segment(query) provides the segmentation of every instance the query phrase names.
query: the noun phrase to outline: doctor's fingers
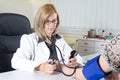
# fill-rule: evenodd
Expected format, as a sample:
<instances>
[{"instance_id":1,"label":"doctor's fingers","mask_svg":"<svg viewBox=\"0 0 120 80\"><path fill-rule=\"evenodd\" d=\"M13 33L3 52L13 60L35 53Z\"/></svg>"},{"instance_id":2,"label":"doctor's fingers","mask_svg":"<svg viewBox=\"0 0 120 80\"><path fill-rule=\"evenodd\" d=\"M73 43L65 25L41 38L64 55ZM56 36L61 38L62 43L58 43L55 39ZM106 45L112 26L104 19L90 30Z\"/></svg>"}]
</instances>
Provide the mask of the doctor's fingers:
<instances>
[{"instance_id":1,"label":"doctor's fingers","mask_svg":"<svg viewBox=\"0 0 120 80\"><path fill-rule=\"evenodd\" d=\"M69 63L68 66L73 67L77 66L77 63Z\"/></svg>"},{"instance_id":2,"label":"doctor's fingers","mask_svg":"<svg viewBox=\"0 0 120 80\"><path fill-rule=\"evenodd\" d=\"M54 72L54 70L48 69L45 71L47 74L53 74Z\"/></svg>"},{"instance_id":3,"label":"doctor's fingers","mask_svg":"<svg viewBox=\"0 0 120 80\"><path fill-rule=\"evenodd\" d=\"M69 58L69 63L73 64L71 63L77 63L77 59L75 58L71 58L70 60Z\"/></svg>"},{"instance_id":4,"label":"doctor's fingers","mask_svg":"<svg viewBox=\"0 0 120 80\"><path fill-rule=\"evenodd\" d=\"M45 73L49 74L53 74L55 72L53 71L48 71L48 69Z\"/></svg>"},{"instance_id":5,"label":"doctor's fingers","mask_svg":"<svg viewBox=\"0 0 120 80\"><path fill-rule=\"evenodd\" d=\"M54 60L55 64L58 64L58 60Z\"/></svg>"},{"instance_id":6,"label":"doctor's fingers","mask_svg":"<svg viewBox=\"0 0 120 80\"><path fill-rule=\"evenodd\" d=\"M53 64L48 64L47 69L51 71L57 70L56 69L56 64L51 65Z\"/></svg>"},{"instance_id":7,"label":"doctor's fingers","mask_svg":"<svg viewBox=\"0 0 120 80\"><path fill-rule=\"evenodd\" d=\"M77 65L76 57L75 59L71 59L68 64L69 66L73 67Z\"/></svg>"},{"instance_id":8,"label":"doctor's fingers","mask_svg":"<svg viewBox=\"0 0 120 80\"><path fill-rule=\"evenodd\" d=\"M47 74L51 74L55 72L54 71L49 69L49 68L45 70L46 75Z\"/></svg>"},{"instance_id":9,"label":"doctor's fingers","mask_svg":"<svg viewBox=\"0 0 120 80\"><path fill-rule=\"evenodd\" d=\"M77 60L75 56L74 58L69 58L69 61L76 61Z\"/></svg>"}]
</instances>

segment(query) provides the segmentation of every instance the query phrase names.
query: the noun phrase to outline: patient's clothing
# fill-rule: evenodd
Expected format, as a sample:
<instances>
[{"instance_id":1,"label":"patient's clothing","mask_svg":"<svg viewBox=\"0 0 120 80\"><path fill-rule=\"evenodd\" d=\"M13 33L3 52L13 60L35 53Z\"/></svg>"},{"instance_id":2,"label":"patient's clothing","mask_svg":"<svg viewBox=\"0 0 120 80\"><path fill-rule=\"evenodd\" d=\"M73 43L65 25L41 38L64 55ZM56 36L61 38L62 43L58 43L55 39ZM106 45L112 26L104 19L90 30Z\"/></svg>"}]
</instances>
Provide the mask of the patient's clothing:
<instances>
[{"instance_id":1,"label":"patient's clothing","mask_svg":"<svg viewBox=\"0 0 120 80\"><path fill-rule=\"evenodd\" d=\"M120 34L116 36L115 36L108 45L106 45L105 53L103 54L105 59L106 59L110 66L112 71L118 71L116 72L120 71Z\"/></svg>"}]
</instances>

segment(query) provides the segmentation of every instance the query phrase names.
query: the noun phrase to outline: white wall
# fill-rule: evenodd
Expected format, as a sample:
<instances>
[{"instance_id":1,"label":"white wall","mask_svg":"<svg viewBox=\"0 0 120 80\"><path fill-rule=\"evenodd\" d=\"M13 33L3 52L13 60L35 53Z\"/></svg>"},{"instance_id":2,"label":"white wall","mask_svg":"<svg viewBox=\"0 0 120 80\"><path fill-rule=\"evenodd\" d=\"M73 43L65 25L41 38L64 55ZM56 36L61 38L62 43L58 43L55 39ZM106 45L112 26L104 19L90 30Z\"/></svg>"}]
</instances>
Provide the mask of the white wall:
<instances>
[{"instance_id":1,"label":"white wall","mask_svg":"<svg viewBox=\"0 0 120 80\"><path fill-rule=\"evenodd\" d=\"M51 4L52 3L55 4L60 15L61 22L60 27L60 32L68 33L81 34L87 34L87 31L91 28L95 28L102 32L102 28L103 29L108 33L112 31L114 35L115 34L116 34L120 32L120 0L52 0Z\"/></svg>"},{"instance_id":2,"label":"white wall","mask_svg":"<svg viewBox=\"0 0 120 80\"><path fill-rule=\"evenodd\" d=\"M51 0L1 0L0 3L0 13L9 13L9 12L13 13L17 13L22 14L28 17L31 23L31 27L33 27L34 18L39 7L44 4L47 3L51 2L49 1Z\"/></svg>"}]
</instances>

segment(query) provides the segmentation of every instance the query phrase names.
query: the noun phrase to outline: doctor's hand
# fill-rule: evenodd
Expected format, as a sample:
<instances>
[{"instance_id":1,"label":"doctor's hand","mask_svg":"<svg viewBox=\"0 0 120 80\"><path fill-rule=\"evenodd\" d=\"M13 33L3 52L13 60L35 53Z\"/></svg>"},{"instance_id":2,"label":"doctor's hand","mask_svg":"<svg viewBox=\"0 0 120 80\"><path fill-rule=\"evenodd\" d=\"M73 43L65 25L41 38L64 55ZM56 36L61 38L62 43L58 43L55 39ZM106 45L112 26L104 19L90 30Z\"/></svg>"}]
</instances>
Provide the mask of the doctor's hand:
<instances>
[{"instance_id":1,"label":"doctor's hand","mask_svg":"<svg viewBox=\"0 0 120 80\"><path fill-rule=\"evenodd\" d=\"M71 67L74 67L78 65L77 63L77 59L75 57L73 58L69 58L69 63L67 64Z\"/></svg>"},{"instance_id":2,"label":"doctor's hand","mask_svg":"<svg viewBox=\"0 0 120 80\"><path fill-rule=\"evenodd\" d=\"M53 74L56 69L56 64L52 64L48 63L51 61L49 60L46 62L41 64L35 68L37 71L42 71L46 73L47 74Z\"/></svg>"},{"instance_id":3,"label":"doctor's hand","mask_svg":"<svg viewBox=\"0 0 120 80\"><path fill-rule=\"evenodd\" d=\"M50 74L54 73L54 72L56 69L56 64L54 63L55 64L50 64L50 61L52 60L49 60L41 65L43 65L43 68L42 69L45 73Z\"/></svg>"}]
</instances>

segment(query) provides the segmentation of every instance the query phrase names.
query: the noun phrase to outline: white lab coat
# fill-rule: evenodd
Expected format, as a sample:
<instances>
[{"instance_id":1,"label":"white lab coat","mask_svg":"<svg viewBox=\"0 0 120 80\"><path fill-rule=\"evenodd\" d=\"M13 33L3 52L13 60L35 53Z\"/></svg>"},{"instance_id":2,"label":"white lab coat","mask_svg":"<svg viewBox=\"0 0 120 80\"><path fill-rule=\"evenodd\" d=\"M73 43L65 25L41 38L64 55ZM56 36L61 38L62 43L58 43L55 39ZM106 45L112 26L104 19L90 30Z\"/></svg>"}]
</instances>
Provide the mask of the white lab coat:
<instances>
[{"instance_id":1,"label":"white lab coat","mask_svg":"<svg viewBox=\"0 0 120 80\"><path fill-rule=\"evenodd\" d=\"M30 71L34 71L34 68L42 63L46 62L49 59L50 53L49 49L44 41L42 41L38 42L39 38L36 34L37 33L30 33L32 34L27 35L29 34L24 34L21 38L20 44L20 48L18 48L16 52L15 52L11 61L12 65L12 66L14 69L18 69ZM55 44L55 45L59 47L59 48L62 53L62 55L64 59L65 63L68 63L68 59L70 55L70 53L72 50L68 44L67 44L63 38L62 36L59 40L58 38ZM82 60L81 56L77 55L77 62L81 64L82 64ZM58 57L61 62L61 58L59 50L56 47Z\"/></svg>"}]
</instances>

